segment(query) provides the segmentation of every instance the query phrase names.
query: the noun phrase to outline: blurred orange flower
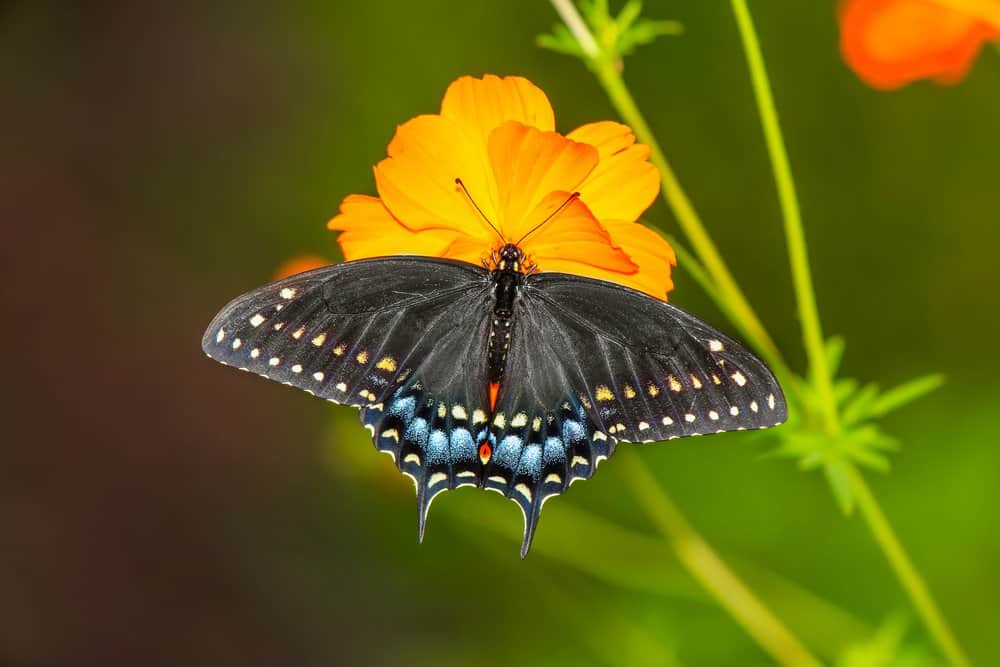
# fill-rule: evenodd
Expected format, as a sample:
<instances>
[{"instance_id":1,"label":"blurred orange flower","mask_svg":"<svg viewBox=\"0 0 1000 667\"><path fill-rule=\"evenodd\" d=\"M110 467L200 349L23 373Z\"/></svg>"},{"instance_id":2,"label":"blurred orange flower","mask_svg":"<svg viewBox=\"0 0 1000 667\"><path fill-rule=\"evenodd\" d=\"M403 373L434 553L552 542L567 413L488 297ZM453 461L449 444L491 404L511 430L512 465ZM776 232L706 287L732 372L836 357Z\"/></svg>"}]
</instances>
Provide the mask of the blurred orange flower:
<instances>
[{"instance_id":1,"label":"blurred orange flower","mask_svg":"<svg viewBox=\"0 0 1000 667\"><path fill-rule=\"evenodd\" d=\"M330 264L331 262L319 256L313 255L301 255L292 257L284 262L275 270L273 279L277 280Z\"/></svg>"},{"instance_id":2,"label":"blurred orange flower","mask_svg":"<svg viewBox=\"0 0 1000 667\"><path fill-rule=\"evenodd\" d=\"M929 78L943 84L956 83L964 76L983 44L988 41L1000 39L1000 0L847 0L840 5L841 50L848 64L862 80L873 87L883 89L895 89L918 79Z\"/></svg>"},{"instance_id":3,"label":"blurred orange flower","mask_svg":"<svg viewBox=\"0 0 1000 667\"><path fill-rule=\"evenodd\" d=\"M673 250L662 238L636 221L659 194L659 173L648 161L649 147L637 143L629 127L611 121L587 124L564 136L555 132L554 113L545 94L525 78L486 76L481 79L462 77L448 86L438 115L421 115L399 126L388 147L388 156L373 168L379 197L348 195L328 227L342 232L337 239L347 260L398 254L416 254L452 258L478 264L504 243L524 240L521 247L540 270L580 274L624 284L664 300L672 287L671 268L676 262ZM526 234L562 206L538 233ZM500 239L486 220L504 236Z\"/></svg>"}]
</instances>

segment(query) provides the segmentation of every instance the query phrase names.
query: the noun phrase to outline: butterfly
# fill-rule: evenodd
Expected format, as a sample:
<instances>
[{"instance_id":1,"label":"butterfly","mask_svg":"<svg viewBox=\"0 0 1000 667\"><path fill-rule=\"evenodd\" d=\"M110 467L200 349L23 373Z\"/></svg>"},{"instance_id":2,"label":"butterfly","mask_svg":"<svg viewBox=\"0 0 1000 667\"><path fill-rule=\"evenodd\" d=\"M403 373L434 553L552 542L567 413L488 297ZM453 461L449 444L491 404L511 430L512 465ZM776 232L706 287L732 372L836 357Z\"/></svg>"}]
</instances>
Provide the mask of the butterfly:
<instances>
[{"instance_id":1,"label":"butterfly","mask_svg":"<svg viewBox=\"0 0 1000 667\"><path fill-rule=\"evenodd\" d=\"M292 276L238 296L218 313L203 336L202 348L211 359L299 388L332 402L356 407L378 450L389 454L400 471L415 482L418 504L418 530L422 541L430 502L441 492L467 485L494 491L514 501L525 514L521 558L528 553L543 504L579 479L589 479L620 442L649 442L736 430L769 428L783 423L788 410L779 384L765 364L742 345L684 310L622 285L571 274L536 271L516 243L505 243L483 266L447 259L401 255L344 262Z\"/></svg>"}]
</instances>

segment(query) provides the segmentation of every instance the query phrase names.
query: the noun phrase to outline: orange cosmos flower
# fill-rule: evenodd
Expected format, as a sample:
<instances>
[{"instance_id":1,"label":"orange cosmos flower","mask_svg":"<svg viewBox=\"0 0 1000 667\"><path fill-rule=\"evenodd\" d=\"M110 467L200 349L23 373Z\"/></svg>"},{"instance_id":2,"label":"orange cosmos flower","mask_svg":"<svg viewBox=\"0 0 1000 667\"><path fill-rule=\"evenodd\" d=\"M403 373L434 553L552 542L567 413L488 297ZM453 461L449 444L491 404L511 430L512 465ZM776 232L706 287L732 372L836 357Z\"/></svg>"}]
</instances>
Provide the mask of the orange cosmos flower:
<instances>
[{"instance_id":1,"label":"orange cosmos flower","mask_svg":"<svg viewBox=\"0 0 1000 667\"><path fill-rule=\"evenodd\" d=\"M398 254L417 254L456 259L478 264L506 242L516 242L540 270L580 274L628 285L663 300L672 288L671 268L676 262L673 250L662 238L636 221L659 193L659 174L648 160L650 148L637 143L629 127L613 122L588 123L564 136L556 132L553 111L545 94L525 78L486 76L481 79L463 77L450 84L437 115L421 115L399 126L388 147L388 156L374 167L378 197L349 195L328 227L342 232L337 238L347 260ZM552 215L537 232L531 231Z\"/></svg>"},{"instance_id":2,"label":"orange cosmos flower","mask_svg":"<svg viewBox=\"0 0 1000 667\"><path fill-rule=\"evenodd\" d=\"M316 255L301 255L299 256L294 256L284 262L275 270L273 279L277 280L330 264L330 261Z\"/></svg>"},{"instance_id":3,"label":"orange cosmos flower","mask_svg":"<svg viewBox=\"0 0 1000 667\"><path fill-rule=\"evenodd\" d=\"M864 81L875 88L894 89L921 78L931 78L942 84L956 83L964 76L985 41L1000 39L1000 0L846 0L840 6L841 49L848 64Z\"/></svg>"}]
</instances>

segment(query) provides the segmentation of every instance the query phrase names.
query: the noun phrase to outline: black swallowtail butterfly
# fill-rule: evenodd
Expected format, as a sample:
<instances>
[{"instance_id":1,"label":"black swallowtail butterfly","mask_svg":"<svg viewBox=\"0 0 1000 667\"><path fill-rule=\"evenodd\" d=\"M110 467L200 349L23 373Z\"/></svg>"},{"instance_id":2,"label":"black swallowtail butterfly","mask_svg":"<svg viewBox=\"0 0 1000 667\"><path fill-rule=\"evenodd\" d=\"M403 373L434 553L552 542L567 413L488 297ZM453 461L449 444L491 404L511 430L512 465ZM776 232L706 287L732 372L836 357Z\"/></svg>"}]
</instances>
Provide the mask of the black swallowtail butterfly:
<instances>
[{"instance_id":1,"label":"black swallowtail butterfly","mask_svg":"<svg viewBox=\"0 0 1000 667\"><path fill-rule=\"evenodd\" d=\"M524 266L522 250L508 242L489 267L419 256L396 256L354 261L305 272L244 294L223 308L204 333L203 350L213 359L305 390L330 401L358 407L377 449L391 455L399 470L416 482L421 540L430 503L439 492L467 485L496 491L516 502L526 516L521 555L526 556L545 500L566 490L574 480L591 478L599 463L612 455L618 442L648 442L727 431L773 427L785 421L788 412L781 389L766 365L739 343L677 307L618 284L568 274L536 272Z\"/></svg>"}]
</instances>

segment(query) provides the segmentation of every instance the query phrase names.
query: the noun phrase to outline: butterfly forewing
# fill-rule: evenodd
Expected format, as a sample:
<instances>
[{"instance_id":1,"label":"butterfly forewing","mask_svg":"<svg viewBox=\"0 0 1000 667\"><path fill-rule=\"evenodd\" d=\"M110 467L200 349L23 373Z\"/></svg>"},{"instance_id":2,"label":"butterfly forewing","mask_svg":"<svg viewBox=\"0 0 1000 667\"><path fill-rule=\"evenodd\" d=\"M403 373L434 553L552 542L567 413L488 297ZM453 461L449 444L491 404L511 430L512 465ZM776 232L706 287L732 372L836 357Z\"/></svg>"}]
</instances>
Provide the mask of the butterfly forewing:
<instances>
[{"instance_id":1,"label":"butterfly forewing","mask_svg":"<svg viewBox=\"0 0 1000 667\"><path fill-rule=\"evenodd\" d=\"M359 406L381 403L422 364L439 339L464 325L472 333L480 324L473 311L483 311L488 294L486 272L466 264L405 257L339 264L300 274L250 292L232 301L217 315L203 337L203 350L215 360L298 387L335 402Z\"/></svg>"},{"instance_id":2,"label":"butterfly forewing","mask_svg":"<svg viewBox=\"0 0 1000 667\"><path fill-rule=\"evenodd\" d=\"M544 384L545 377L562 377L584 406L595 427L620 441L639 442L662 440L676 437L773 426L784 421L788 412L780 387L767 367L741 344L682 310L625 287L581 277L550 273L531 277L524 291L523 312L531 323L525 328L534 333L546 350L539 356L550 368L535 372L537 390L549 392L539 400L555 401L566 393L559 383Z\"/></svg>"}]
</instances>

